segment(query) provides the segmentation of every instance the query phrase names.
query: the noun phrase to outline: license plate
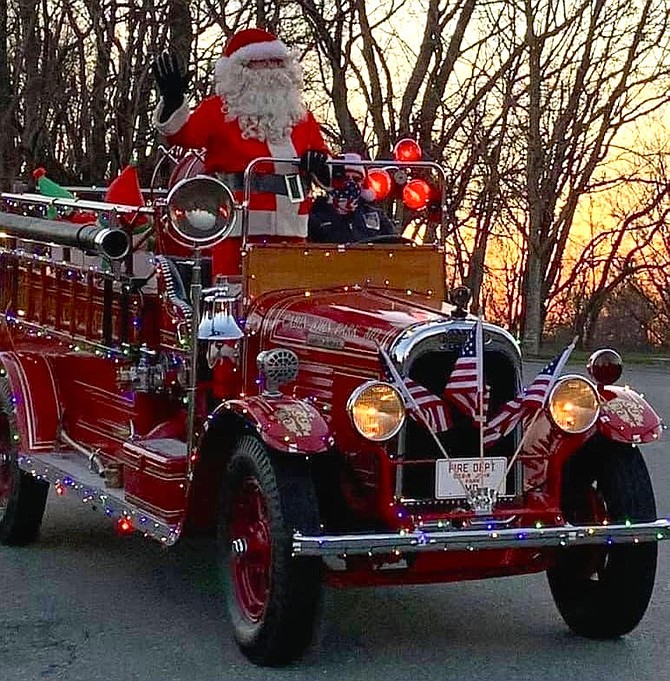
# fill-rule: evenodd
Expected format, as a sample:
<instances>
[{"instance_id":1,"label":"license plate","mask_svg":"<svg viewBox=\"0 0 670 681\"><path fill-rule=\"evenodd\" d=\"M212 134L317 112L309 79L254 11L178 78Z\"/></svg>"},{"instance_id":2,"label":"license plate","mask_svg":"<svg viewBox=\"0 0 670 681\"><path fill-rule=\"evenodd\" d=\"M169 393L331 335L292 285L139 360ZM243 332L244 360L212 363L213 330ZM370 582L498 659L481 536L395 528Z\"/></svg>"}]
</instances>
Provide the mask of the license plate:
<instances>
[{"instance_id":1,"label":"license plate","mask_svg":"<svg viewBox=\"0 0 670 681\"><path fill-rule=\"evenodd\" d=\"M477 457L475 458L441 459L436 462L436 472L435 497L439 499L462 498L466 496L465 486L469 490L480 488L492 488L502 493L504 492L503 482L508 461L503 457Z\"/></svg>"}]
</instances>

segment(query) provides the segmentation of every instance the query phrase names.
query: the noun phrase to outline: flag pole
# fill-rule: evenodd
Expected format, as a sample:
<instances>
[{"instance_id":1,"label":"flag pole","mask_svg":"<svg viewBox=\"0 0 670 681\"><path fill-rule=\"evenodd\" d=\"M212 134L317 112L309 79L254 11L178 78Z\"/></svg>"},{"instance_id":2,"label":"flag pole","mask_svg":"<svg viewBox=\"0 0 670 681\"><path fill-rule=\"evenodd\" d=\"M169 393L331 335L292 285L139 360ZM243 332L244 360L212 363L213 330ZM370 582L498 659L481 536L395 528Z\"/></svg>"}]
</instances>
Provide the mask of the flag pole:
<instances>
[{"instance_id":1,"label":"flag pole","mask_svg":"<svg viewBox=\"0 0 670 681\"><path fill-rule=\"evenodd\" d=\"M391 376L393 383L397 388L413 413L417 415L434 440L441 454L447 461L451 460L444 447L426 418L420 408L414 397L409 390L402 377L397 370L391 359L381 345L377 343L378 350ZM460 473L454 472L454 477L459 483L465 493L466 499L471 500L471 494L461 476Z\"/></svg>"},{"instance_id":2,"label":"flag pole","mask_svg":"<svg viewBox=\"0 0 670 681\"><path fill-rule=\"evenodd\" d=\"M407 387L404 381L395 367L391 359L381 346L377 344L378 350L384 361L394 383L411 410L420 420L430 433L444 458L449 460L450 458L439 439L421 410L414 397Z\"/></svg>"},{"instance_id":3,"label":"flag pole","mask_svg":"<svg viewBox=\"0 0 670 681\"><path fill-rule=\"evenodd\" d=\"M480 312L477 320L476 341L477 371L477 393L479 417L479 436L480 458L484 458L484 388L483 365L484 360L483 345L483 328L480 307Z\"/></svg>"},{"instance_id":4,"label":"flag pole","mask_svg":"<svg viewBox=\"0 0 670 681\"><path fill-rule=\"evenodd\" d=\"M543 398L542 405L536 411L527 426L524 427L524 432L515 452L508 465L503 478L503 482L506 480L523 447L527 435L532 429L532 427L545 407L552 388L575 347L578 340L579 336L575 336L572 341L565 349L554 371L551 383L548 387Z\"/></svg>"}]
</instances>

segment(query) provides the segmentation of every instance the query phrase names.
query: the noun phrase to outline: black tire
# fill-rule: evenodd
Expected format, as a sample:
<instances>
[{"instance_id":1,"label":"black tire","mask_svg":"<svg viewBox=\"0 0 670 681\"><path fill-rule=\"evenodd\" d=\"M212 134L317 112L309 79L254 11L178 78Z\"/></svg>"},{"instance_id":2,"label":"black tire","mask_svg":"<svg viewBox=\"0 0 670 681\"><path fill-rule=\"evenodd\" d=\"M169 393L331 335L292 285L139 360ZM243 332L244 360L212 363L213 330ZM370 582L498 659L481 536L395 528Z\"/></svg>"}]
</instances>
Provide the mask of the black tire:
<instances>
[{"instance_id":1,"label":"black tire","mask_svg":"<svg viewBox=\"0 0 670 681\"><path fill-rule=\"evenodd\" d=\"M255 437L243 436L236 445L225 475L219 527L219 546L218 555L227 609L238 645L243 653L256 664L270 666L287 664L299 658L310 644L319 607L321 591L321 561L317 558L297 558L292 556L292 534L297 530L312 534L318 532L319 524L318 506L312 478L306 461L279 455L271 456L265 446Z\"/></svg>"},{"instance_id":2,"label":"black tire","mask_svg":"<svg viewBox=\"0 0 670 681\"><path fill-rule=\"evenodd\" d=\"M576 634L595 639L608 639L622 636L635 628L645 614L654 586L657 558L657 543L577 547L558 552L555 566L548 570L548 580L554 600L565 622ZM656 520L656 510L653 490L645 463L638 448L622 444L601 442L566 463L562 488L562 507L565 519L574 524L585 524L602 521L597 510L601 508L609 522L643 522Z\"/></svg>"},{"instance_id":3,"label":"black tire","mask_svg":"<svg viewBox=\"0 0 670 681\"><path fill-rule=\"evenodd\" d=\"M0 437L0 544L22 546L35 542L38 537L46 503L49 486L45 481L40 480L19 469L16 454L8 445L7 436Z\"/></svg>"}]
</instances>

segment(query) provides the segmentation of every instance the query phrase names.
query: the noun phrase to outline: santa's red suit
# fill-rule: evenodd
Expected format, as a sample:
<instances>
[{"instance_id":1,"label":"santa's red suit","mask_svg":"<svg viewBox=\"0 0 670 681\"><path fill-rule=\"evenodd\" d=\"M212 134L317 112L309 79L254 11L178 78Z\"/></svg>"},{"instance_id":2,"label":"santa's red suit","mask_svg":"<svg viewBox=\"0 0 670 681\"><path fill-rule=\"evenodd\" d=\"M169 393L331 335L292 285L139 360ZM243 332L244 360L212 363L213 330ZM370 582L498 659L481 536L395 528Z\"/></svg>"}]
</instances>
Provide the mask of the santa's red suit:
<instances>
[{"instance_id":1,"label":"santa's red suit","mask_svg":"<svg viewBox=\"0 0 670 681\"><path fill-rule=\"evenodd\" d=\"M231 186L237 199L241 200L239 178L250 162L260 157L297 158L309 150L328 152L318 124L312 114L301 106L299 116L294 115L289 126L280 134L258 131L258 126L244 129L239 117L230 111L227 101L222 98L226 90L223 78L231 76L230 68L249 67L249 63L271 62L270 68L278 68L293 58L284 44L271 34L261 29L246 29L232 37L216 67L218 94L204 100L191 112L186 101L165 122L159 121L163 105L162 100L154 114L154 121L159 131L165 135L170 144L193 149L205 148L205 172L219 176L230 185L231 174L237 174L236 186ZM292 203L278 175L298 174L298 166L291 164L264 164L256 166L256 172L274 174L273 179L278 192L252 191L249 208L249 236L252 241L285 241L304 240L307 235L307 219L311 203L309 199ZM236 273L239 269L239 251L240 239L234 236L213 250L215 273ZM246 111L247 117L254 117L253 111Z\"/></svg>"}]
</instances>

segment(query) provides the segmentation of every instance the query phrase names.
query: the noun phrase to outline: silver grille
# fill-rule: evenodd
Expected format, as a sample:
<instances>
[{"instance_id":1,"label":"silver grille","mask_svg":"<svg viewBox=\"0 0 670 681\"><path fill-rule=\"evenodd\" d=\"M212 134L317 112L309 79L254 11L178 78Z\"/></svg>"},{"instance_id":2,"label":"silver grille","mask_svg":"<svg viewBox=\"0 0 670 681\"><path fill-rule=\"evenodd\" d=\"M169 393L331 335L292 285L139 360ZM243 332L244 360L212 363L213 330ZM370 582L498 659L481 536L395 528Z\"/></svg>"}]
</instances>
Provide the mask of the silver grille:
<instances>
[{"instance_id":1,"label":"silver grille","mask_svg":"<svg viewBox=\"0 0 670 681\"><path fill-rule=\"evenodd\" d=\"M431 322L413 327L397 340L391 349L391 354L404 377L409 377L437 395L441 395L461 348L473 327L475 319ZM442 456L434 439L424 427L408 419L398 442L397 458L398 462L395 493L400 498L418 503L435 504L435 461ZM501 404L517 395L521 386L521 359L518 346L512 336L505 331L489 324L484 324L484 379L490 388L490 414L494 414ZM452 427L437 436L449 457L472 457L480 455L480 432L468 417L451 408ZM512 457L518 433L512 433L487 451L487 455ZM510 479L507 492L514 492L515 482Z\"/></svg>"}]
</instances>

